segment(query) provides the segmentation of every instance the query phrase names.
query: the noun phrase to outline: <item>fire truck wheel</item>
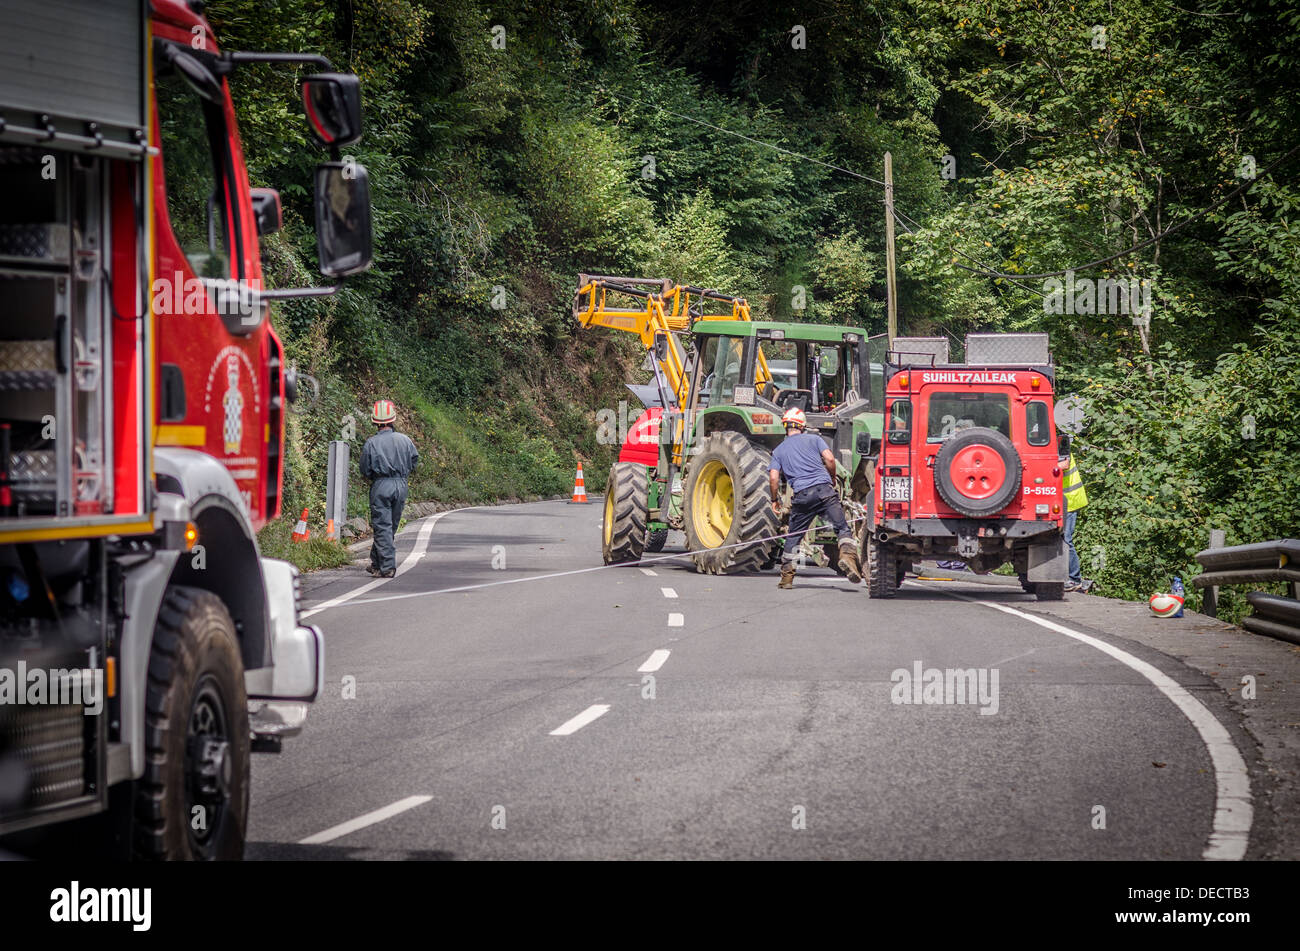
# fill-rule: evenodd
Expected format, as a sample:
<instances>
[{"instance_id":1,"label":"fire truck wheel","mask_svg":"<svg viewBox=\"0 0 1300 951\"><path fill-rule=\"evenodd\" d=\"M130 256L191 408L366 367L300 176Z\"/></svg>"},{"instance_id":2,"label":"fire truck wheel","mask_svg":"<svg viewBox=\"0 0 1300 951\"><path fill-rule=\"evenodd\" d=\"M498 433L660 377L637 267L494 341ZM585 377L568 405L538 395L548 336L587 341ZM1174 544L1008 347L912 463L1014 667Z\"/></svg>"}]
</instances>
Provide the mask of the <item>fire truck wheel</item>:
<instances>
[{"instance_id":1,"label":"fire truck wheel","mask_svg":"<svg viewBox=\"0 0 1300 951\"><path fill-rule=\"evenodd\" d=\"M139 859L239 860L243 855L249 804L250 741L243 666L234 626L226 607L214 594L195 588L175 586L166 591L158 616L148 668L145 732L145 773L135 785L134 852Z\"/></svg>"},{"instance_id":2,"label":"fire truck wheel","mask_svg":"<svg viewBox=\"0 0 1300 951\"><path fill-rule=\"evenodd\" d=\"M779 540L747 545L742 543L778 536L779 520L770 503L768 473L771 455L738 432L722 431L710 434L699 441L693 452L683 491L685 529L688 547L699 573L723 574L760 570L780 546Z\"/></svg>"},{"instance_id":3,"label":"fire truck wheel","mask_svg":"<svg viewBox=\"0 0 1300 951\"><path fill-rule=\"evenodd\" d=\"M639 561L646 543L649 490L648 472L645 465L635 462L615 462L611 467L605 495L602 552L605 565Z\"/></svg>"},{"instance_id":4,"label":"fire truck wheel","mask_svg":"<svg viewBox=\"0 0 1300 951\"><path fill-rule=\"evenodd\" d=\"M1064 599L1064 583L1043 583L1034 583L1034 592L1038 601L1059 601Z\"/></svg>"},{"instance_id":5,"label":"fire truck wheel","mask_svg":"<svg viewBox=\"0 0 1300 951\"><path fill-rule=\"evenodd\" d=\"M657 553L662 551L665 546L668 536L668 529L663 529L659 530L652 530L647 532L644 550L651 553Z\"/></svg>"},{"instance_id":6,"label":"fire truck wheel","mask_svg":"<svg viewBox=\"0 0 1300 951\"><path fill-rule=\"evenodd\" d=\"M969 517L980 517L995 514L1012 502L1020 490L1022 463L1012 442L996 430L984 426L959 431L946 439L935 458L934 471L936 488L943 501L956 511Z\"/></svg>"}]
</instances>

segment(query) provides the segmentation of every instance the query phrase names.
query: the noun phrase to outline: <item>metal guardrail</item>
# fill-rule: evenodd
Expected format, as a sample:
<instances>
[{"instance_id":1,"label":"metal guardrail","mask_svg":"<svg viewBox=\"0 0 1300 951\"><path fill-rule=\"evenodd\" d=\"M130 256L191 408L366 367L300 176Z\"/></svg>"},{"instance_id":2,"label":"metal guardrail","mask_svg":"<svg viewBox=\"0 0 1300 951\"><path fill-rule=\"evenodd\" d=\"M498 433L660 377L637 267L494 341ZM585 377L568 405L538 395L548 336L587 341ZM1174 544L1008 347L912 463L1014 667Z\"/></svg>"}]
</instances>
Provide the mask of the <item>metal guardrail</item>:
<instances>
[{"instance_id":1,"label":"metal guardrail","mask_svg":"<svg viewBox=\"0 0 1300 951\"><path fill-rule=\"evenodd\" d=\"M1300 644L1300 601L1297 597L1297 587L1300 582L1300 540L1290 539L1228 547L1216 547L1217 540L1212 534L1211 547L1197 554L1196 559L1204 569L1203 573L1191 581L1195 587L1205 589L1204 614L1217 618L1217 590L1219 586L1281 582L1288 583L1288 598L1256 591L1246 596L1254 611L1241 622L1250 631Z\"/></svg>"}]
</instances>

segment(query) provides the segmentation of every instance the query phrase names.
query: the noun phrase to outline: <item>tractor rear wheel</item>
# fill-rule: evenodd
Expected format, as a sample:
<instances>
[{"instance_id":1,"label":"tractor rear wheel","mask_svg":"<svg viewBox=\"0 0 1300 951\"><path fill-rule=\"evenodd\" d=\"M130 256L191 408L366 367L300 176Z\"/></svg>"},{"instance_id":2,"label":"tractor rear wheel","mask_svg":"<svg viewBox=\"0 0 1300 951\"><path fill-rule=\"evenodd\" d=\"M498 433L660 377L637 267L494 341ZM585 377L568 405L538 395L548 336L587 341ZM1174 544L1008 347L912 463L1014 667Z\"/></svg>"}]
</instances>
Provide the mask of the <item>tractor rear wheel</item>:
<instances>
[{"instance_id":1,"label":"tractor rear wheel","mask_svg":"<svg viewBox=\"0 0 1300 951\"><path fill-rule=\"evenodd\" d=\"M615 462L611 468L606 488L602 529L602 552L605 565L639 561L644 550L647 532L649 479L646 466L636 462Z\"/></svg>"},{"instance_id":2,"label":"tractor rear wheel","mask_svg":"<svg viewBox=\"0 0 1300 951\"><path fill-rule=\"evenodd\" d=\"M770 503L768 474L770 454L738 433L724 430L704 437L694 450L684 486L684 519L687 544L699 572L721 574L760 570L781 543L772 539L779 534L778 518Z\"/></svg>"}]
</instances>

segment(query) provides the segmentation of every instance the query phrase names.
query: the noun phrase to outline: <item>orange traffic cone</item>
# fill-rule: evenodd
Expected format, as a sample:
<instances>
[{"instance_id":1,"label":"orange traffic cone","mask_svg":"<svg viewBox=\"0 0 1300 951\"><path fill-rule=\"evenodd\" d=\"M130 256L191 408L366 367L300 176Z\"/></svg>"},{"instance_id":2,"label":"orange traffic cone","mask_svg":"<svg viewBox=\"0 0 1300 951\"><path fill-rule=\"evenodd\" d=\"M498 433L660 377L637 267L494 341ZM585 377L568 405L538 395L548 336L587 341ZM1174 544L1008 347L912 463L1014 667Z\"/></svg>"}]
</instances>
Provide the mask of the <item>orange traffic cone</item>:
<instances>
[{"instance_id":1,"label":"orange traffic cone","mask_svg":"<svg viewBox=\"0 0 1300 951\"><path fill-rule=\"evenodd\" d=\"M575 484L572 497L569 504L590 504L585 492L585 488L584 477L581 463L579 461L575 478Z\"/></svg>"},{"instance_id":2,"label":"orange traffic cone","mask_svg":"<svg viewBox=\"0 0 1300 951\"><path fill-rule=\"evenodd\" d=\"M309 529L307 525L308 509L304 508L292 534L292 542L304 542L308 540L310 536Z\"/></svg>"}]
</instances>

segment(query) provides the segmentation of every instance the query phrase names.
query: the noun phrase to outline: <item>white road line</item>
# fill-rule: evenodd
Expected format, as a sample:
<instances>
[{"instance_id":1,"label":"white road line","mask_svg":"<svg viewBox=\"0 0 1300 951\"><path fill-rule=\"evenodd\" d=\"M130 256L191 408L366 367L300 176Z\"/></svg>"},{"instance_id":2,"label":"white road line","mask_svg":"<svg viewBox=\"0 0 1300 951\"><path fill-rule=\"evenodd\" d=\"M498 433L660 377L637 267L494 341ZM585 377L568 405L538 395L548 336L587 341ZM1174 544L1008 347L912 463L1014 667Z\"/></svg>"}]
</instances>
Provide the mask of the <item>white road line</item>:
<instances>
[{"instance_id":1,"label":"white road line","mask_svg":"<svg viewBox=\"0 0 1300 951\"><path fill-rule=\"evenodd\" d=\"M1210 755L1216 778L1216 808L1209 840L1202 857L1208 860L1242 860L1247 850L1253 818L1249 773L1245 762L1227 730L1205 706L1174 680L1154 666L1108 643L1043 618L997 603L980 600L951 592L944 593L1016 616L1087 644L1109 655L1144 676L1184 714L1199 734Z\"/></svg>"},{"instance_id":2,"label":"white road line","mask_svg":"<svg viewBox=\"0 0 1300 951\"><path fill-rule=\"evenodd\" d=\"M591 706L581 713L549 733L554 736L561 736L570 735L605 714L611 707L607 704L597 704Z\"/></svg>"},{"instance_id":3,"label":"white road line","mask_svg":"<svg viewBox=\"0 0 1300 951\"><path fill-rule=\"evenodd\" d=\"M649 658L638 668L638 672L645 673L652 673L660 669L669 657L670 651L666 649L659 649L652 652Z\"/></svg>"},{"instance_id":4,"label":"white road line","mask_svg":"<svg viewBox=\"0 0 1300 951\"><path fill-rule=\"evenodd\" d=\"M400 576L415 566L426 552L433 528L440 519L456 511L465 511L469 509L458 509L438 513L425 519L419 529L419 533L411 550L396 570L396 576ZM300 619L305 619L313 615L342 604L385 584L392 579L376 579L300 613Z\"/></svg>"},{"instance_id":5,"label":"white road line","mask_svg":"<svg viewBox=\"0 0 1300 951\"><path fill-rule=\"evenodd\" d=\"M670 627L680 627L684 626L684 615L681 613L669 613L667 624Z\"/></svg>"},{"instance_id":6,"label":"white road line","mask_svg":"<svg viewBox=\"0 0 1300 951\"><path fill-rule=\"evenodd\" d=\"M647 568L641 567L643 568L638 569L644 574L653 577L658 575L654 570Z\"/></svg>"},{"instance_id":7,"label":"white road line","mask_svg":"<svg viewBox=\"0 0 1300 951\"><path fill-rule=\"evenodd\" d=\"M416 795L405 798L387 806L330 828L302 840L297 844L312 845L325 843L387 819L431 800L433 796L423 795Z\"/></svg>"},{"instance_id":8,"label":"white road line","mask_svg":"<svg viewBox=\"0 0 1300 951\"><path fill-rule=\"evenodd\" d=\"M670 587L661 587L661 592L665 598L672 599L676 599L678 596L675 590Z\"/></svg>"}]
</instances>

